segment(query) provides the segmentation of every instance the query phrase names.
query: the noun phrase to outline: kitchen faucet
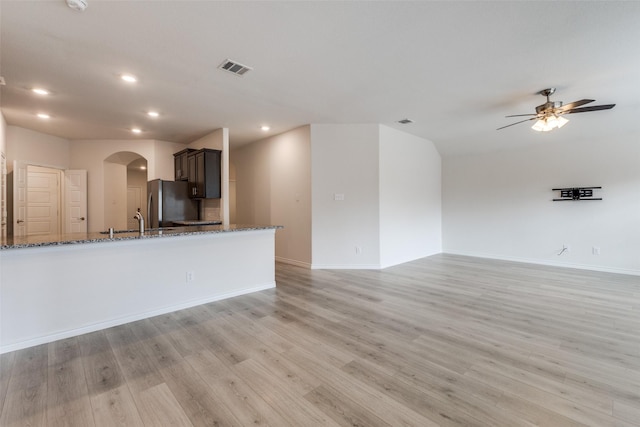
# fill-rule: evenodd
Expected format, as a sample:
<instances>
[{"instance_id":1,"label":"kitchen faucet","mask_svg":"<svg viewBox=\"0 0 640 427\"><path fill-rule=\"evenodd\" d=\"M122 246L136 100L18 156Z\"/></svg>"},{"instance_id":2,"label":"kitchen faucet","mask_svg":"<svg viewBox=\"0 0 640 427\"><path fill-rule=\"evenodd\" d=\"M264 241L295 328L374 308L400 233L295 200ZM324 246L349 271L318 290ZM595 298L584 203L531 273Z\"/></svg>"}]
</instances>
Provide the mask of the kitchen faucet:
<instances>
[{"instance_id":1,"label":"kitchen faucet","mask_svg":"<svg viewBox=\"0 0 640 427\"><path fill-rule=\"evenodd\" d=\"M139 207L138 209L134 217L134 218L138 220L139 224L139 230L140 234L144 234L144 218L141 212Z\"/></svg>"}]
</instances>

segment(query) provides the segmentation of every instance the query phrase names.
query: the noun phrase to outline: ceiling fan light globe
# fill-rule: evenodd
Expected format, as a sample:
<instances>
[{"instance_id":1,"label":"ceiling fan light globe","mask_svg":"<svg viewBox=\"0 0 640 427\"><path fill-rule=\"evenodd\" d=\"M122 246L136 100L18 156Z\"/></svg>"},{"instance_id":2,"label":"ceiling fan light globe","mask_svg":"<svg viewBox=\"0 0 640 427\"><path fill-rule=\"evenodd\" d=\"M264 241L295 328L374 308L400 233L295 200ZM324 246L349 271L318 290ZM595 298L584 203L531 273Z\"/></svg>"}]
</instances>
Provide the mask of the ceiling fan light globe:
<instances>
[{"instance_id":1,"label":"ceiling fan light globe","mask_svg":"<svg viewBox=\"0 0 640 427\"><path fill-rule=\"evenodd\" d=\"M564 126L569 120L561 116L558 116L557 119L557 127L560 128Z\"/></svg>"},{"instance_id":2,"label":"ceiling fan light globe","mask_svg":"<svg viewBox=\"0 0 640 427\"><path fill-rule=\"evenodd\" d=\"M551 130L557 127L558 127L558 120L556 116L551 116L546 118L546 125L549 129L547 130Z\"/></svg>"},{"instance_id":3,"label":"ceiling fan light globe","mask_svg":"<svg viewBox=\"0 0 640 427\"><path fill-rule=\"evenodd\" d=\"M546 124L544 120L540 119L536 121L532 127L533 130L541 132L543 131L547 131L549 129L546 129Z\"/></svg>"}]
</instances>

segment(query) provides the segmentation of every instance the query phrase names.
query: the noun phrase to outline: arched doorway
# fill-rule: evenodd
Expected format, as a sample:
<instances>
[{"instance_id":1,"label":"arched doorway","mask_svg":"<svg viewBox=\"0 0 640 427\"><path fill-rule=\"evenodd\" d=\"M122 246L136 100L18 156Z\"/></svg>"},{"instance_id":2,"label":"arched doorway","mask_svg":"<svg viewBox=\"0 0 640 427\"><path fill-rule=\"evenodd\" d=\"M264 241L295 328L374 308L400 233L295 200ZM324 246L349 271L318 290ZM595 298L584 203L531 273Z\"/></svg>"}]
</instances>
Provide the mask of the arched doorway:
<instances>
[{"instance_id":1,"label":"arched doorway","mask_svg":"<svg viewBox=\"0 0 640 427\"><path fill-rule=\"evenodd\" d=\"M104 185L104 215L105 229L112 227L117 230L130 229L136 229L136 223L131 221L135 212L139 207L143 215L147 217L146 204L147 160L139 154L131 152L119 152L111 155L103 161Z\"/></svg>"}]
</instances>

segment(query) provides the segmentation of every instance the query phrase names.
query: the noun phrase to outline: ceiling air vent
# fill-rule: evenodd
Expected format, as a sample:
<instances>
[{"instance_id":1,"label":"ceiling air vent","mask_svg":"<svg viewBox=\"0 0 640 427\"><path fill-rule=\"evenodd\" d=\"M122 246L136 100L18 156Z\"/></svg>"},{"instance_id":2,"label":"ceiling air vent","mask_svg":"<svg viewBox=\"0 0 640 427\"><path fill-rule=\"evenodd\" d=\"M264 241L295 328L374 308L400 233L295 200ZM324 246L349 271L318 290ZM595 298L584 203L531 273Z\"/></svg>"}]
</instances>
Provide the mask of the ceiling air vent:
<instances>
[{"instance_id":1,"label":"ceiling air vent","mask_svg":"<svg viewBox=\"0 0 640 427\"><path fill-rule=\"evenodd\" d=\"M410 119L406 118L404 119L398 120L398 122L396 123L403 124L409 124L414 122Z\"/></svg>"},{"instance_id":2,"label":"ceiling air vent","mask_svg":"<svg viewBox=\"0 0 640 427\"><path fill-rule=\"evenodd\" d=\"M239 76L241 76L252 69L252 68L234 61L227 59L217 68L219 68Z\"/></svg>"}]
</instances>

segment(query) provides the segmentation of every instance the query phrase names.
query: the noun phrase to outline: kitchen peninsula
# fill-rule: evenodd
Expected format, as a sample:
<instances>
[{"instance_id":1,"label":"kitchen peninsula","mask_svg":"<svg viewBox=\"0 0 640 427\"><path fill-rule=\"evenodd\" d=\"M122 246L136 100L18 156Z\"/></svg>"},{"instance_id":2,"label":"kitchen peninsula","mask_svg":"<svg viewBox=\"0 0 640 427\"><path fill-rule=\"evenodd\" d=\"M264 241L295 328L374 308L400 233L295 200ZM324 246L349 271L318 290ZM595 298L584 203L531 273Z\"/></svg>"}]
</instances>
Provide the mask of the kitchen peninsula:
<instances>
[{"instance_id":1,"label":"kitchen peninsula","mask_svg":"<svg viewBox=\"0 0 640 427\"><path fill-rule=\"evenodd\" d=\"M76 233L44 238L32 237L2 240L0 255L0 353L16 350L234 296L275 287L275 232L280 226L238 225L208 225L209 226L173 227L155 231L116 233L111 237L106 233Z\"/></svg>"}]
</instances>

